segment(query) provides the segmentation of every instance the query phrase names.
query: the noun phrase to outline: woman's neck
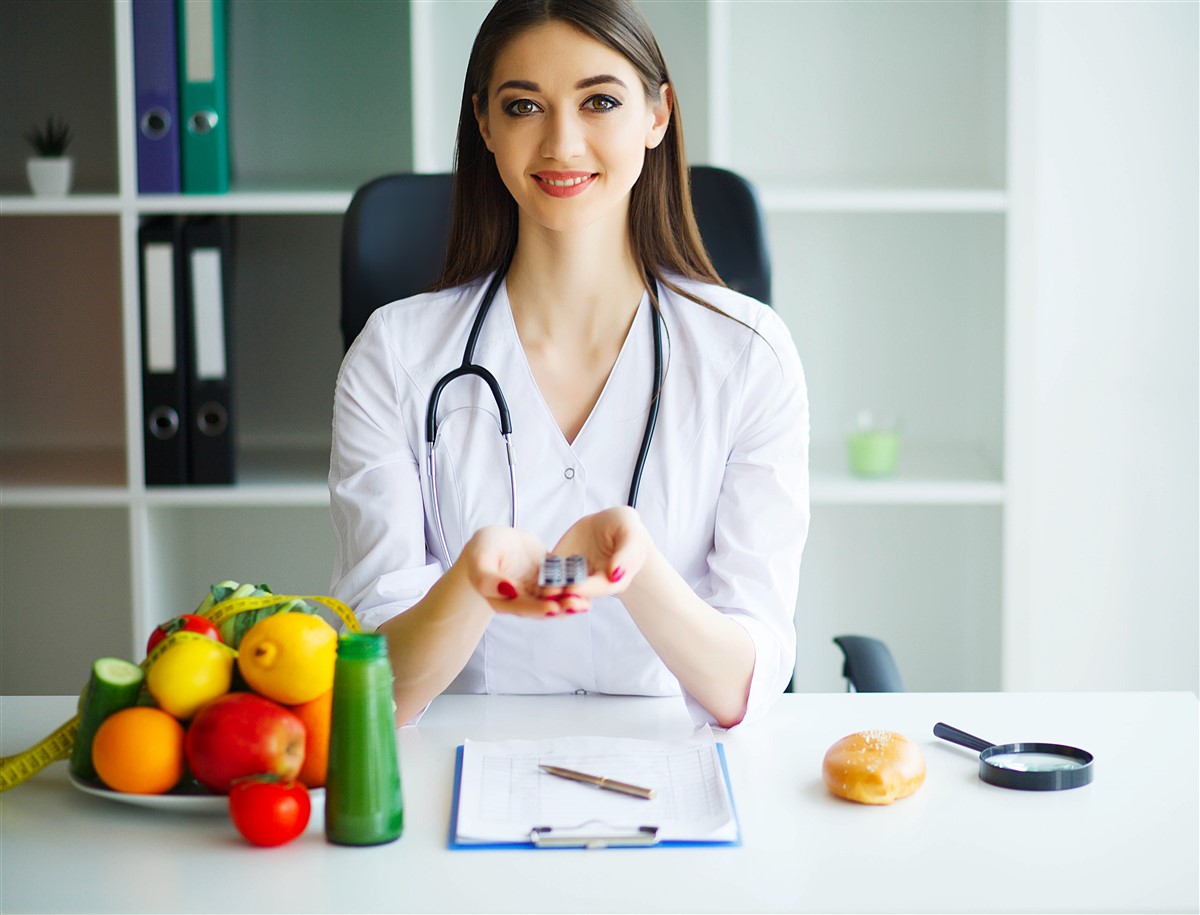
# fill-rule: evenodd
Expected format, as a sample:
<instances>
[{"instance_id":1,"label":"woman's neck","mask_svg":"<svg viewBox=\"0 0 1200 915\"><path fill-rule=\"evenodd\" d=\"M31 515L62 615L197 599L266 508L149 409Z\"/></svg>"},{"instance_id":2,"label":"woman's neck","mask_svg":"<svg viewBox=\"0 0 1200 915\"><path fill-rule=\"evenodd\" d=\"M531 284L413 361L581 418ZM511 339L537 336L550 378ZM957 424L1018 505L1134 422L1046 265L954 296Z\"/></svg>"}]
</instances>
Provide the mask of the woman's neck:
<instances>
[{"instance_id":1,"label":"woman's neck","mask_svg":"<svg viewBox=\"0 0 1200 915\"><path fill-rule=\"evenodd\" d=\"M518 245L505 283L518 330L525 344L540 341L591 343L624 337L641 300L645 284L634 259L623 220L615 232L611 225L596 225L569 232L552 231L524 220L520 227Z\"/></svg>"}]
</instances>

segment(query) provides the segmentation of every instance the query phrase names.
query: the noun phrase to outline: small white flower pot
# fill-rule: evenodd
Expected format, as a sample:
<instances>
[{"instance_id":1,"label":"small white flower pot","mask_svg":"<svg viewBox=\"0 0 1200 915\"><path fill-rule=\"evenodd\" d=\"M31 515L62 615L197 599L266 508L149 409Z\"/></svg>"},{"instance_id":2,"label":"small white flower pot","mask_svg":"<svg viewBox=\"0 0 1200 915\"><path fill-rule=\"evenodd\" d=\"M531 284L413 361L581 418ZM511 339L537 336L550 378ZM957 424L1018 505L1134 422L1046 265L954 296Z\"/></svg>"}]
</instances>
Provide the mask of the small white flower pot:
<instances>
[{"instance_id":1,"label":"small white flower pot","mask_svg":"<svg viewBox=\"0 0 1200 915\"><path fill-rule=\"evenodd\" d=\"M43 197L62 197L67 195L71 187L73 167L73 159L69 157L30 157L26 163L28 179L33 195Z\"/></svg>"}]
</instances>

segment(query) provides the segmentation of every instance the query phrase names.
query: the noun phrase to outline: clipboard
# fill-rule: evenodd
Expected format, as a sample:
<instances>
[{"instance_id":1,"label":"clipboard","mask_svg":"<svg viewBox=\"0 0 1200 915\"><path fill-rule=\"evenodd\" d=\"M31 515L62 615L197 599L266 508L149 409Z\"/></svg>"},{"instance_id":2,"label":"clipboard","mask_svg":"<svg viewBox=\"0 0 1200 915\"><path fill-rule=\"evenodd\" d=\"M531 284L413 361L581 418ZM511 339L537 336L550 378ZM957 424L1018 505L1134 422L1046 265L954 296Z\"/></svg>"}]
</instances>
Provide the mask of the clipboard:
<instances>
[{"instance_id":1,"label":"clipboard","mask_svg":"<svg viewBox=\"0 0 1200 915\"><path fill-rule=\"evenodd\" d=\"M447 847L453 850L601 849L620 848L711 847L715 846L738 847L742 845L740 822L735 804L723 745L716 743L716 750L735 828L735 837L731 840L692 840L672 839L660 840L658 827L650 823L628 830L613 830L598 823L588 822L572 826L532 825L528 841L480 842L463 842L458 839L458 824L464 760L464 744L457 745L455 757L455 771L451 804Z\"/></svg>"}]
</instances>

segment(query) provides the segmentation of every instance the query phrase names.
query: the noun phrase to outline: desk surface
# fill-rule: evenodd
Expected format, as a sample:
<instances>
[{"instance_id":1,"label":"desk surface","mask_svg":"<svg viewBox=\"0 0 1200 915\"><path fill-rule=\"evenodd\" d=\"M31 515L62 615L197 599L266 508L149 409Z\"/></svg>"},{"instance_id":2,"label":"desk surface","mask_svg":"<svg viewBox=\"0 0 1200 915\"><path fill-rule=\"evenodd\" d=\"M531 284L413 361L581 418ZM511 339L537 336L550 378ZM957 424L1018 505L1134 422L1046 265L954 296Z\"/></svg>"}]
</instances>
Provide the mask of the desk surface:
<instances>
[{"instance_id":1,"label":"desk surface","mask_svg":"<svg viewBox=\"0 0 1200 915\"><path fill-rule=\"evenodd\" d=\"M686 736L692 729L679 700L597 697L441 697L418 725L399 732L407 831L397 843L362 850L327 845L318 808L306 834L279 849L246 846L224 816L174 816L82 795L70 786L64 762L0 797L0 912L362 911L582 912L905 911L1196 911L1200 906L1199 704L1192 693L1145 694L844 694L784 696L765 719L718 737L724 744L744 845L691 849L449 851L446 846L455 748L464 738L491 739L586 734L649 737ZM828 795L819 774L826 747L850 731L884 727L904 733L920 745L928 766L927 782L916 795L887 807L857 806ZM975 754L931 737L938 719L996 741L1049 741L1081 746L1096 754L1094 784L1058 794L1008 791L980 782ZM35 742L72 714L74 698L11 697L0 700L0 755L15 753Z\"/></svg>"}]
</instances>

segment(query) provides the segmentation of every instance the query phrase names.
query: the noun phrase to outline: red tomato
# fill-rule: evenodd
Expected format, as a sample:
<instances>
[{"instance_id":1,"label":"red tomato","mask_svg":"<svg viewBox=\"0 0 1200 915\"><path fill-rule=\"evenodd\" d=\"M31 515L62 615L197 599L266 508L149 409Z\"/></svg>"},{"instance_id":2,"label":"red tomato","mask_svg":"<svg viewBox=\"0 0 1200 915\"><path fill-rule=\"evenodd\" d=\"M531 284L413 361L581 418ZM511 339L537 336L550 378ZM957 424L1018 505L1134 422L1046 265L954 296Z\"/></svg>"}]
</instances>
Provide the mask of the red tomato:
<instances>
[{"instance_id":1,"label":"red tomato","mask_svg":"<svg viewBox=\"0 0 1200 915\"><path fill-rule=\"evenodd\" d=\"M267 847L281 845L294 839L306 829L311 813L311 803L307 787L298 782L278 780L268 776L246 778L235 782L229 793L229 810L232 821L243 837L253 844Z\"/></svg>"},{"instance_id":2,"label":"red tomato","mask_svg":"<svg viewBox=\"0 0 1200 915\"><path fill-rule=\"evenodd\" d=\"M173 632L184 631L195 632L206 636L219 642L222 641L219 630L209 619L193 614L184 614L175 617L159 625L152 631L147 644L147 656L164 639Z\"/></svg>"}]
</instances>

